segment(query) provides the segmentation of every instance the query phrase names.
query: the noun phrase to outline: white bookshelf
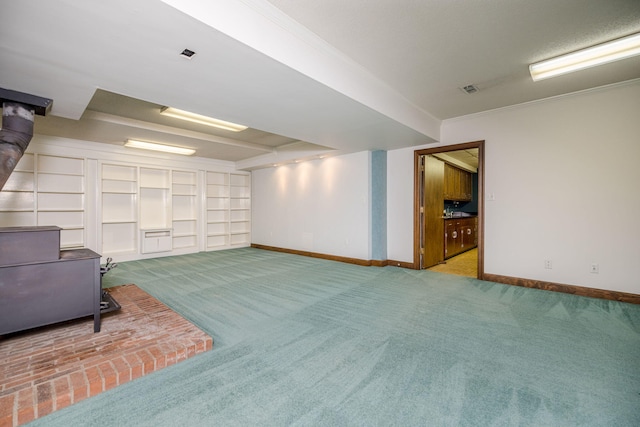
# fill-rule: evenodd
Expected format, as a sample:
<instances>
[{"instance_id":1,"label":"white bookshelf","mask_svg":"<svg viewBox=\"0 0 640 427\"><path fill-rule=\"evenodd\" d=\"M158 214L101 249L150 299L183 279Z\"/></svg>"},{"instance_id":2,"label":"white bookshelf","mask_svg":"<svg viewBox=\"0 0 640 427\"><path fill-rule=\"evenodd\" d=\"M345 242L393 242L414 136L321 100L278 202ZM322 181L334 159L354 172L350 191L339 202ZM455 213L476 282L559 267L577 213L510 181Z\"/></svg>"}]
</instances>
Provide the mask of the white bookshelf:
<instances>
[{"instance_id":1,"label":"white bookshelf","mask_svg":"<svg viewBox=\"0 0 640 427\"><path fill-rule=\"evenodd\" d=\"M85 214L85 161L81 158L62 157L38 154L36 158L36 222L38 226L54 225L62 228L60 236L60 245L62 249L77 248L84 247L85 238L84 234Z\"/></svg>"},{"instance_id":2,"label":"white bookshelf","mask_svg":"<svg viewBox=\"0 0 640 427\"><path fill-rule=\"evenodd\" d=\"M101 164L102 251L103 256L133 255L140 254L172 251L172 229L171 170L162 168L140 167L131 165L105 163Z\"/></svg>"},{"instance_id":3,"label":"white bookshelf","mask_svg":"<svg viewBox=\"0 0 640 427\"><path fill-rule=\"evenodd\" d=\"M85 220L85 161L81 158L62 157L38 154L36 158L36 173L35 177L36 193L36 224L40 226L55 225L62 228L60 236L60 245L62 249L77 248L84 247L85 238L84 234Z\"/></svg>"},{"instance_id":4,"label":"white bookshelf","mask_svg":"<svg viewBox=\"0 0 640 427\"><path fill-rule=\"evenodd\" d=\"M250 175L244 174L230 173L230 245L235 246L246 246L250 244L250 239L251 225L250 221L251 211L251 200Z\"/></svg>"},{"instance_id":5,"label":"white bookshelf","mask_svg":"<svg viewBox=\"0 0 640 427\"><path fill-rule=\"evenodd\" d=\"M61 245L63 249L93 245L102 256L124 261L144 258L144 254L180 254L206 250L217 250L251 245L251 181L249 173L200 169L172 168L154 163L138 165L126 159L110 158L99 159L87 158L62 153L54 155L47 152L25 152L0 193L0 227L50 225L61 226Z\"/></svg>"},{"instance_id":6,"label":"white bookshelf","mask_svg":"<svg viewBox=\"0 0 640 427\"><path fill-rule=\"evenodd\" d=\"M161 169L141 167L139 170L140 194L140 223L141 229L167 229L171 228L171 208L170 169Z\"/></svg>"},{"instance_id":7,"label":"white bookshelf","mask_svg":"<svg viewBox=\"0 0 640 427\"><path fill-rule=\"evenodd\" d=\"M208 171L206 175L206 249L217 249L229 246L230 242L229 235L229 174L222 172L214 172Z\"/></svg>"},{"instance_id":8,"label":"white bookshelf","mask_svg":"<svg viewBox=\"0 0 640 427\"><path fill-rule=\"evenodd\" d=\"M30 153L25 153L8 179L0 194L0 226L6 227L13 226L31 226L36 225L35 198L36 198L35 187L35 155Z\"/></svg>"},{"instance_id":9,"label":"white bookshelf","mask_svg":"<svg viewBox=\"0 0 640 427\"><path fill-rule=\"evenodd\" d=\"M137 167L125 165L102 163L101 169L102 247L102 256L108 256L137 253L138 217L137 213L138 175Z\"/></svg>"},{"instance_id":10,"label":"white bookshelf","mask_svg":"<svg viewBox=\"0 0 640 427\"><path fill-rule=\"evenodd\" d=\"M81 248L85 246L85 159L81 158L25 153L19 161L0 194L0 226L57 226L61 227L60 244L62 249Z\"/></svg>"},{"instance_id":11,"label":"white bookshelf","mask_svg":"<svg viewBox=\"0 0 640 427\"><path fill-rule=\"evenodd\" d=\"M0 227L17 226L52 225L61 227L61 245L63 249L87 246L87 233L96 233L96 249L103 256L123 260L139 259L141 254L162 253L188 253L200 250L216 250L251 245L251 181L249 173L164 168L160 166L138 165L116 160L98 160L96 172L87 174L87 159L36 153L25 153L0 193ZM98 182L87 182L88 177L95 176ZM98 189L98 194L88 194L88 189ZM87 203L96 205L87 211Z\"/></svg>"},{"instance_id":12,"label":"white bookshelf","mask_svg":"<svg viewBox=\"0 0 640 427\"><path fill-rule=\"evenodd\" d=\"M172 225L173 231L172 240L174 249L198 248L198 231L197 179L197 173L194 171L172 170Z\"/></svg>"},{"instance_id":13,"label":"white bookshelf","mask_svg":"<svg viewBox=\"0 0 640 427\"><path fill-rule=\"evenodd\" d=\"M127 259L136 254L148 254L173 252L182 253L196 252L199 247L199 219L200 215L198 173L194 170L182 170L166 168L102 163L102 241L103 253L109 256L125 254Z\"/></svg>"}]
</instances>

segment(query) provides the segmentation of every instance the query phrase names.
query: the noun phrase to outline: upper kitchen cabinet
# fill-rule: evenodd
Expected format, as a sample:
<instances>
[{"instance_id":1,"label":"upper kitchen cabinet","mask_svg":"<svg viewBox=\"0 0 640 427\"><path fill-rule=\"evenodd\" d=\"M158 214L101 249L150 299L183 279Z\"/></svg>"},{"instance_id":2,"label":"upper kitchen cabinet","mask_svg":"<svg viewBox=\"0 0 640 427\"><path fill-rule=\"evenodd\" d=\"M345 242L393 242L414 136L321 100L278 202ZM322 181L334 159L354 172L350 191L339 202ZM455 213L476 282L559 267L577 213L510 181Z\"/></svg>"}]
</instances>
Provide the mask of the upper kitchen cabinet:
<instances>
[{"instance_id":1,"label":"upper kitchen cabinet","mask_svg":"<svg viewBox=\"0 0 640 427\"><path fill-rule=\"evenodd\" d=\"M444 170L444 199L454 201L472 201L472 175L471 173L446 163Z\"/></svg>"}]
</instances>

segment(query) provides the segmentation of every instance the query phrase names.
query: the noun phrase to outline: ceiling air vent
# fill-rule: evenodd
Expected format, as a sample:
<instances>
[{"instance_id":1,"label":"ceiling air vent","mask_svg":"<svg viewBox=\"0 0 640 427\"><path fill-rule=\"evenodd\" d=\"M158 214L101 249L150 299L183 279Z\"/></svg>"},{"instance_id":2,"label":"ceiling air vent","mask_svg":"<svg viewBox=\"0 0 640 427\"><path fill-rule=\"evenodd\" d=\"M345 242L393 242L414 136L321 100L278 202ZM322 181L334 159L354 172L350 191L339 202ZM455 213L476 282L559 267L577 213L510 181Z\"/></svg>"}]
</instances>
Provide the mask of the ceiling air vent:
<instances>
[{"instance_id":1,"label":"ceiling air vent","mask_svg":"<svg viewBox=\"0 0 640 427\"><path fill-rule=\"evenodd\" d=\"M181 52L180 56L181 55L185 57L190 59L194 54L195 56L195 52L189 49L185 49Z\"/></svg>"},{"instance_id":2,"label":"ceiling air vent","mask_svg":"<svg viewBox=\"0 0 640 427\"><path fill-rule=\"evenodd\" d=\"M474 85L469 85L459 88L466 93L468 94L472 94L478 92L478 88Z\"/></svg>"}]
</instances>

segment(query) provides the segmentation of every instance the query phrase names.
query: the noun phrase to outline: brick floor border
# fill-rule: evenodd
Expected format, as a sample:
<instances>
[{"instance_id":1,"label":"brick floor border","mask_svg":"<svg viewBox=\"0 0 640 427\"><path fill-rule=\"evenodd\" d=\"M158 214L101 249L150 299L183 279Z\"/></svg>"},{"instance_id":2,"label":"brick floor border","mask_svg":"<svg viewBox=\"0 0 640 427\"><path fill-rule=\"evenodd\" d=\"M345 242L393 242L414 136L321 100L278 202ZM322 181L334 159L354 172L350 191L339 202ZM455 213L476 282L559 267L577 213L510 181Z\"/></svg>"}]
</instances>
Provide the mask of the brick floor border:
<instances>
[{"instance_id":1,"label":"brick floor border","mask_svg":"<svg viewBox=\"0 0 640 427\"><path fill-rule=\"evenodd\" d=\"M121 306L121 310L103 315L101 323L101 332L93 334L93 318L68 322L0 337L0 427L18 426L145 375L187 359L195 355L212 349L213 339L162 303L134 285L124 285L107 289Z\"/></svg>"}]
</instances>

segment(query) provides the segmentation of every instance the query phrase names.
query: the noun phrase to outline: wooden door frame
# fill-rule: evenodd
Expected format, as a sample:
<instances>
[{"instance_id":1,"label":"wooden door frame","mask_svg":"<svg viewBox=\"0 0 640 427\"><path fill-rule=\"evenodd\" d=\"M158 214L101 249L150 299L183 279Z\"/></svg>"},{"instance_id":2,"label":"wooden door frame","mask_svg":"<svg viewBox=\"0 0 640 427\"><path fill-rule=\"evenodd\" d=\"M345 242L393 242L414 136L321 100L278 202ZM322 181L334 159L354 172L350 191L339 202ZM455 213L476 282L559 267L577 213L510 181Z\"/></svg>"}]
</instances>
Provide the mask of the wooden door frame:
<instances>
[{"instance_id":1,"label":"wooden door frame","mask_svg":"<svg viewBox=\"0 0 640 427\"><path fill-rule=\"evenodd\" d=\"M484 152L485 140L480 140L466 143L416 150L414 152L414 240L413 263L414 269L420 269L421 230L420 209L421 192L423 192L423 183L421 179L420 166L419 164L421 156L425 155L478 148L478 152L478 219L478 254L477 279L483 279L484 275Z\"/></svg>"}]
</instances>

